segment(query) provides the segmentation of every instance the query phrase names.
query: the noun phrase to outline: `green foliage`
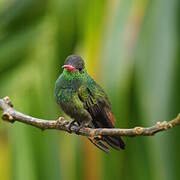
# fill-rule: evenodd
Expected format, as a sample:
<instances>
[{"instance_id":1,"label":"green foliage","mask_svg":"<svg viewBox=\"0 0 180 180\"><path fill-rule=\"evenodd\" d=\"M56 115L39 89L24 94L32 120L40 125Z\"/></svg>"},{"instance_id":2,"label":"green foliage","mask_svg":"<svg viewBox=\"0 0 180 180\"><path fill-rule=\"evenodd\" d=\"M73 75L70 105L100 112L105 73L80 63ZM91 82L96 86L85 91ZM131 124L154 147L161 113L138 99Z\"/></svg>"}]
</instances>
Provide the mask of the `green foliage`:
<instances>
[{"instance_id":1,"label":"green foliage","mask_svg":"<svg viewBox=\"0 0 180 180\"><path fill-rule=\"evenodd\" d=\"M127 0L111 0L101 1L89 0L85 1L61 0L18 0L10 1L0 0L0 97L9 95L17 109L25 113L38 117L52 119L62 115L55 102L54 93L54 85L66 56L73 53L82 55L86 62L88 72L103 86L110 98L117 121L117 127L132 127L138 125L149 126L160 120L169 120L179 112L180 100L179 92L180 88L180 75L179 70L180 64L179 39L179 0ZM6 173L0 173L0 179L28 180L51 179L127 179L172 180L180 178L179 166L180 166L179 152L180 148L178 141L180 134L177 128L152 137L124 138L126 142L126 151L113 151L108 155L104 154L86 141L86 139L59 132L47 131L43 132L34 128L17 123L10 125L1 122L0 129L0 170Z\"/></svg>"}]
</instances>

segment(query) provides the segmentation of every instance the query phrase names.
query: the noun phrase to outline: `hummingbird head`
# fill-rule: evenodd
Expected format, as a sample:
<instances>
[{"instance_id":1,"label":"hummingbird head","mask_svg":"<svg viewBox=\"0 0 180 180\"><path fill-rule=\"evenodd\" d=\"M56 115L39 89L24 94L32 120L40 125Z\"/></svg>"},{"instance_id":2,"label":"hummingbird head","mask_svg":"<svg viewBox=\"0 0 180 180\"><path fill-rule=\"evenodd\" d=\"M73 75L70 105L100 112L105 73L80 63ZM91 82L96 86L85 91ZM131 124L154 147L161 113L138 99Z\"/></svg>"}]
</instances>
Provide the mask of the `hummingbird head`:
<instances>
[{"instance_id":1,"label":"hummingbird head","mask_svg":"<svg viewBox=\"0 0 180 180\"><path fill-rule=\"evenodd\" d=\"M63 68L70 72L77 72L77 71L81 72L85 67L84 61L83 60L80 56L76 55L71 55L67 57L63 66L61 67Z\"/></svg>"}]
</instances>

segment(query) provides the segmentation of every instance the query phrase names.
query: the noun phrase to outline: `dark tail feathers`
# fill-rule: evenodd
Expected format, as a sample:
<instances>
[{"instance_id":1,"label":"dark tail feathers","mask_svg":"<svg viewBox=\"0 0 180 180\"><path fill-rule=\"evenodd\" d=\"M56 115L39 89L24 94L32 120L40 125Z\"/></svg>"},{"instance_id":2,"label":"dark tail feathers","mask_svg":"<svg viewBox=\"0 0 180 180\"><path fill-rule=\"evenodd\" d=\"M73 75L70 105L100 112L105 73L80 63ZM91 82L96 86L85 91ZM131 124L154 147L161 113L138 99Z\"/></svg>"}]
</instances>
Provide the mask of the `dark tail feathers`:
<instances>
[{"instance_id":1,"label":"dark tail feathers","mask_svg":"<svg viewBox=\"0 0 180 180\"><path fill-rule=\"evenodd\" d=\"M114 136L104 136L103 139L105 142L113 148L118 149L116 150L125 149L125 144L121 138L122 137Z\"/></svg>"}]
</instances>

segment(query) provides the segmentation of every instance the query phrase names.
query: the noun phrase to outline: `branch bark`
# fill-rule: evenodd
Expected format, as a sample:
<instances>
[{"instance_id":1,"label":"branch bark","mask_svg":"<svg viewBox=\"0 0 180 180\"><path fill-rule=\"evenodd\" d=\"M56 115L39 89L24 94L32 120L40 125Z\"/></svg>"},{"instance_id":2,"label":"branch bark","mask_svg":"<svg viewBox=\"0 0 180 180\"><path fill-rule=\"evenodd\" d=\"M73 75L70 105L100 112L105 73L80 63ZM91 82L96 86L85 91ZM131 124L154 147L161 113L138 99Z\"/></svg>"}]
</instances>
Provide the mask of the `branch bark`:
<instances>
[{"instance_id":1,"label":"branch bark","mask_svg":"<svg viewBox=\"0 0 180 180\"><path fill-rule=\"evenodd\" d=\"M0 99L0 110L1 108L3 112L2 117L2 119L8 122L13 123L16 121L30 125L31 125L42 130L50 129L54 129L64 131L70 133L68 127L69 121L66 120L62 117L56 120L48 120L36 118L29 116L18 111L14 109L10 99L9 97L4 97L6 98ZM130 129L126 129L114 128L113 129L105 128L91 129L93 128L83 128L79 131L79 135L91 137L98 137L102 135L107 135L126 136L130 137L139 136L151 136L159 132L168 130L178 125L180 125L180 113L177 117L170 121L169 122L165 121L161 122L157 122L154 126L148 127L135 127ZM76 133L77 126L72 126L71 131L72 129L72 133Z\"/></svg>"}]
</instances>

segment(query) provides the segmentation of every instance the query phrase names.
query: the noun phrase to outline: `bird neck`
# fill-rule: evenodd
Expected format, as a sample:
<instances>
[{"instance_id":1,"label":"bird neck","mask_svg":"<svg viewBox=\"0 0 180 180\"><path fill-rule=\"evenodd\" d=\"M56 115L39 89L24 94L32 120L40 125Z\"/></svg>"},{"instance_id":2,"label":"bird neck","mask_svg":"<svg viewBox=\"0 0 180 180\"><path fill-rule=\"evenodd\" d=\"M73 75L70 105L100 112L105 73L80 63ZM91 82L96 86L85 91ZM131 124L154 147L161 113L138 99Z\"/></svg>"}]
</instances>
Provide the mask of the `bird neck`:
<instances>
[{"instance_id":1,"label":"bird neck","mask_svg":"<svg viewBox=\"0 0 180 180\"><path fill-rule=\"evenodd\" d=\"M77 71L71 72L65 69L64 68L62 75L64 79L69 80L74 80L77 79L75 80L81 79L80 73Z\"/></svg>"},{"instance_id":2,"label":"bird neck","mask_svg":"<svg viewBox=\"0 0 180 180\"><path fill-rule=\"evenodd\" d=\"M70 72L66 70L63 70L63 72L59 77L56 82L56 90L59 91L61 89L72 89L77 90L82 84L86 84L88 77L88 75L85 69L84 72L85 73L79 73L78 71L76 72Z\"/></svg>"}]
</instances>

